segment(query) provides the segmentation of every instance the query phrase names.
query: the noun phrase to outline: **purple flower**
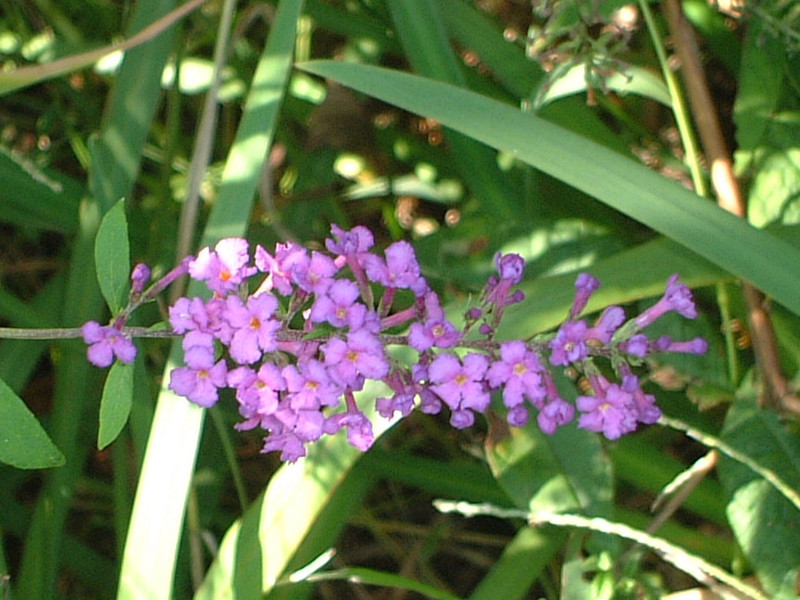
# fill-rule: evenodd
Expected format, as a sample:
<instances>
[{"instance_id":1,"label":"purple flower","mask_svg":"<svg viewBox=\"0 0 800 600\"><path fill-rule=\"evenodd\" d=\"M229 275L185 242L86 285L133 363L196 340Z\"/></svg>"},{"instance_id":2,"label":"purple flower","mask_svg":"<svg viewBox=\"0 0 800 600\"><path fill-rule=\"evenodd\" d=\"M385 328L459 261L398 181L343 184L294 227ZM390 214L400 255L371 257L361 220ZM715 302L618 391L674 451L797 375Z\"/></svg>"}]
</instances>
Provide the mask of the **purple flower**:
<instances>
[{"instance_id":1,"label":"purple flower","mask_svg":"<svg viewBox=\"0 0 800 600\"><path fill-rule=\"evenodd\" d=\"M572 363L579 362L586 358L588 353L585 342L587 330L586 322L582 321L568 321L560 327L554 339L551 341L550 346L552 353L549 360L551 364L561 366L567 366Z\"/></svg>"},{"instance_id":2,"label":"purple flower","mask_svg":"<svg viewBox=\"0 0 800 600\"><path fill-rule=\"evenodd\" d=\"M227 368L224 361L220 360L214 364L214 355L207 352L197 352L184 355L188 366L176 368L171 372L169 389L198 405L207 408L213 406L218 400L218 388L227 387Z\"/></svg>"},{"instance_id":3,"label":"purple flower","mask_svg":"<svg viewBox=\"0 0 800 600\"><path fill-rule=\"evenodd\" d=\"M247 367L239 367L227 373L227 380L228 386L236 389L236 397L240 404L239 412L245 418L244 422L237 425L237 429L243 430L250 429L260 425L263 427L265 417L272 414L277 410L279 403L279 392L286 389L286 383L278 367L271 363L264 363L257 372Z\"/></svg>"},{"instance_id":4,"label":"purple flower","mask_svg":"<svg viewBox=\"0 0 800 600\"><path fill-rule=\"evenodd\" d=\"M314 323L327 322L337 328L349 327L354 330L363 324L366 316L367 307L358 301L360 294L359 286L348 279L341 279L333 282L324 294L318 296L311 309L309 319Z\"/></svg>"},{"instance_id":5,"label":"purple flower","mask_svg":"<svg viewBox=\"0 0 800 600\"><path fill-rule=\"evenodd\" d=\"M290 432L283 432L279 434L271 434L265 438L262 450L263 453L274 451L281 451L280 460L284 462L292 463L296 462L299 458L305 457L307 453L304 443L298 436Z\"/></svg>"},{"instance_id":6,"label":"purple flower","mask_svg":"<svg viewBox=\"0 0 800 600\"><path fill-rule=\"evenodd\" d=\"M664 296L654 305L646 310L635 319L636 326L641 329L649 325L666 313L674 310L684 317L689 319L693 319L697 317L697 311L693 299L691 290L684 284L678 282L679 275L675 274L668 281Z\"/></svg>"},{"instance_id":7,"label":"purple flower","mask_svg":"<svg viewBox=\"0 0 800 600\"><path fill-rule=\"evenodd\" d=\"M347 232L334 223L331 227L332 238L326 239L326 247L330 252L341 256L354 255L363 255L371 249L374 243L374 237L370 230L362 226L357 226Z\"/></svg>"},{"instance_id":8,"label":"purple flower","mask_svg":"<svg viewBox=\"0 0 800 600\"><path fill-rule=\"evenodd\" d=\"M430 389L438 395L452 410L451 423L454 427L463 428L471 426L474 422L474 411L483 413L489 405L490 397L485 385L484 377L488 368L488 359L484 354L471 353L465 356L462 363L455 355L444 353L437 356L429 366Z\"/></svg>"},{"instance_id":9,"label":"purple flower","mask_svg":"<svg viewBox=\"0 0 800 600\"><path fill-rule=\"evenodd\" d=\"M282 373L287 385L286 401L294 410L307 409L318 409L324 406L334 406L338 404L344 388L332 380L324 364L315 359L309 359L294 365L288 365L282 369Z\"/></svg>"},{"instance_id":10,"label":"purple flower","mask_svg":"<svg viewBox=\"0 0 800 600\"><path fill-rule=\"evenodd\" d=\"M699 337L686 341L674 341L668 336L663 336L655 343L655 349L660 352L664 352L685 353L701 355L706 353L708 349L708 342L704 339Z\"/></svg>"},{"instance_id":11,"label":"purple flower","mask_svg":"<svg viewBox=\"0 0 800 600\"><path fill-rule=\"evenodd\" d=\"M277 244L274 257L267 252L263 247L257 246L255 254L255 265L260 272L269 273L268 277L262 285L263 291L270 291L275 289L283 296L290 296L293 292L294 277L293 272L296 267L308 260L307 252L305 248L293 242L289 242L282 244Z\"/></svg>"},{"instance_id":12,"label":"purple flower","mask_svg":"<svg viewBox=\"0 0 800 600\"><path fill-rule=\"evenodd\" d=\"M347 427L347 437L350 444L361 451L365 451L369 449L374 441L374 436L371 422L363 413L357 410L349 410L348 412L331 416L326 419L323 427L324 433L332 434L336 433L343 427Z\"/></svg>"},{"instance_id":13,"label":"purple flower","mask_svg":"<svg viewBox=\"0 0 800 600\"><path fill-rule=\"evenodd\" d=\"M521 282L524 274L525 262L523 258L517 254L510 254L502 255L498 252L495 257L495 265L500 275L500 279L509 281L511 285L516 285Z\"/></svg>"},{"instance_id":14,"label":"purple flower","mask_svg":"<svg viewBox=\"0 0 800 600\"><path fill-rule=\"evenodd\" d=\"M313 251L310 258L307 257L303 260L298 261L291 269L292 278L300 288L310 293L320 294L324 293L333 282L333 278L339 269L331 258L319 252Z\"/></svg>"},{"instance_id":15,"label":"purple flower","mask_svg":"<svg viewBox=\"0 0 800 600\"><path fill-rule=\"evenodd\" d=\"M87 358L94 365L100 367L107 367L111 365L115 357L124 363L131 364L135 359L137 351L133 341L116 328L111 326L102 326L94 321L88 321L81 329L83 339L89 346L87 350Z\"/></svg>"},{"instance_id":16,"label":"purple flower","mask_svg":"<svg viewBox=\"0 0 800 600\"><path fill-rule=\"evenodd\" d=\"M537 421L540 428L543 432L549 435L554 434L558 427L571 422L574 416L574 406L568 403L559 397L550 398L540 411L537 417Z\"/></svg>"},{"instance_id":17,"label":"purple flower","mask_svg":"<svg viewBox=\"0 0 800 600\"><path fill-rule=\"evenodd\" d=\"M209 321L209 316L205 305L202 299L198 297L190 299L181 296L169 310L169 321L172 328L176 333L181 334L194 330L208 331Z\"/></svg>"},{"instance_id":18,"label":"purple flower","mask_svg":"<svg viewBox=\"0 0 800 600\"><path fill-rule=\"evenodd\" d=\"M536 354L527 348L521 339L501 344L501 360L494 362L487 371L487 379L491 388L498 389L502 386L504 402L510 409L523 403L526 397L537 406L541 406L546 394L541 375L543 368Z\"/></svg>"},{"instance_id":19,"label":"purple flower","mask_svg":"<svg viewBox=\"0 0 800 600\"><path fill-rule=\"evenodd\" d=\"M388 288L411 289L417 297L423 296L428 290L428 284L421 274L420 267L413 248L407 241L400 241L390 245L385 251L386 261L373 254L366 255L363 262L368 278Z\"/></svg>"},{"instance_id":20,"label":"purple flower","mask_svg":"<svg viewBox=\"0 0 800 600\"><path fill-rule=\"evenodd\" d=\"M587 273L582 273L578 275L575 283L576 293L574 301L569 313L569 320L574 320L585 308L591 296L599 287L600 283L598 279Z\"/></svg>"},{"instance_id":21,"label":"purple flower","mask_svg":"<svg viewBox=\"0 0 800 600\"><path fill-rule=\"evenodd\" d=\"M363 329L347 333L346 341L339 338L333 337L321 347L325 357L324 361L333 380L341 385L350 387L354 389L360 389L363 384L363 378L381 380L389 373L390 366L380 339L375 335Z\"/></svg>"},{"instance_id":22,"label":"purple flower","mask_svg":"<svg viewBox=\"0 0 800 600\"><path fill-rule=\"evenodd\" d=\"M256 272L256 268L246 266L249 260L248 249L248 242L241 238L225 238L217 243L213 252L208 248L203 248L198 254L196 258L189 263L189 274L196 280L205 281L209 289L221 295L225 294L238 288L241 283Z\"/></svg>"},{"instance_id":23,"label":"purple flower","mask_svg":"<svg viewBox=\"0 0 800 600\"><path fill-rule=\"evenodd\" d=\"M225 318L234 331L229 346L231 356L241 364L249 364L257 361L262 357L262 352L271 352L277 350L276 332L280 327L280 322L272 318L278 307L277 299L271 293L265 292L255 296L251 296L245 305L237 295L227 296Z\"/></svg>"},{"instance_id":24,"label":"purple flower","mask_svg":"<svg viewBox=\"0 0 800 600\"><path fill-rule=\"evenodd\" d=\"M579 417L578 427L592 431L601 432L607 439L614 440L636 429L639 414L639 410L631 390L616 383L610 383L601 376L589 376L595 395L591 396L579 396L576 400L576 406L583 414Z\"/></svg>"}]
</instances>

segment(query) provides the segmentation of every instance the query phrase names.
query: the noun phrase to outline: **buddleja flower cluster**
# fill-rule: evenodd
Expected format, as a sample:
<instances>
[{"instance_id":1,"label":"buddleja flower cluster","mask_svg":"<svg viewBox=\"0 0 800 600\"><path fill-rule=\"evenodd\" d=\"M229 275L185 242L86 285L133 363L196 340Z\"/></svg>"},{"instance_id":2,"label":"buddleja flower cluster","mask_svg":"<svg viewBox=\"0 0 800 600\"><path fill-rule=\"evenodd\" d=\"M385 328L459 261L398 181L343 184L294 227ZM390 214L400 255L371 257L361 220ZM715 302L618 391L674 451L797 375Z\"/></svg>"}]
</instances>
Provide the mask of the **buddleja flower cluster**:
<instances>
[{"instance_id":1,"label":"buddleja flower cluster","mask_svg":"<svg viewBox=\"0 0 800 600\"><path fill-rule=\"evenodd\" d=\"M494 392L502 398L510 425L524 426L534 412L540 428L549 435L578 416L578 426L614 439L657 420L661 413L652 395L645 393L631 367L653 352L705 353L708 345L700 338L684 343L665 337L650 340L642 330L665 313L675 311L690 319L697 315L690 290L673 275L661 301L629 321L621 307L609 306L592 326L579 317L600 282L586 273L577 278L575 299L565 323L553 334L530 340L495 341L494 334L507 307L523 300L523 292L514 288L523 278L524 260L514 253L496 256L497 275L490 278L476 306L470 308L460 329L445 317L439 298L423 277L412 246L403 240L388 246L382 256L373 252L373 234L362 226L346 231L334 225L325 252L311 251L293 242L277 245L274 255L258 245L251 265L247 240L228 238L190 258L169 275L170 281L183 272L205 283L214 295L209 299L181 298L168 310L172 332L182 337L185 365L172 371L169 388L201 407L213 407L222 388L233 388L242 420L236 427L241 430L259 428L267 432L263 451L281 451L281 460L294 461L306 455L306 445L346 427L349 443L364 451L374 442L372 423L358 407L354 395L369 380L383 381L390 392L375 401L381 416L407 415L414 409L434 415L447 407L452 427L467 428L488 409ZM135 348L118 321L106 327L90 322L83 329L90 361L101 366L134 360ZM593 393L579 396L574 405L561 398L550 372L555 367L569 367L582 373ZM393 359L387 348L405 344L417 352L412 367ZM140 266L133 273L133 294L142 294L150 272ZM599 356L607 360L616 376L612 381L595 365ZM395 307L395 299L401 289L408 300L407 306Z\"/></svg>"}]
</instances>

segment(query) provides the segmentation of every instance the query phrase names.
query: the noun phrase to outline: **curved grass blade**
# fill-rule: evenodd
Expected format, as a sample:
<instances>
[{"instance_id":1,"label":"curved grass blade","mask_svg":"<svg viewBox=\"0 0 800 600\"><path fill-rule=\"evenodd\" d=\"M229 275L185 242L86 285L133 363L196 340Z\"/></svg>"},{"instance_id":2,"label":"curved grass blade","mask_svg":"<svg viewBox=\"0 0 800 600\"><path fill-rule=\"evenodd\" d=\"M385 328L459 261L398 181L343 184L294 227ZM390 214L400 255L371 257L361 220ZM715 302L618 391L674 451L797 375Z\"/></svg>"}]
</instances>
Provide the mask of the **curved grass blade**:
<instances>
[{"instance_id":1,"label":"curved grass blade","mask_svg":"<svg viewBox=\"0 0 800 600\"><path fill-rule=\"evenodd\" d=\"M118 599L170 598L186 500L203 424L204 411L164 388L159 397L134 506L121 572ZM218 197L200 245L211 245L226 236L243 236L246 232L255 189L273 137L279 108L291 68L295 36L303 0L283 0L253 78L240 125L226 164ZM176 341L165 369L165 384L171 370L180 364L182 353L180 342ZM188 296L201 294L200 285L189 285Z\"/></svg>"},{"instance_id":2,"label":"curved grass blade","mask_svg":"<svg viewBox=\"0 0 800 600\"><path fill-rule=\"evenodd\" d=\"M747 280L795 313L800 315L800 298L796 284L796 265L800 264L800 251L766 232L758 230L747 223L630 159L565 129L496 101L451 85L388 69L328 61L311 61L297 66L302 70L331 79L409 111L436 119L445 125L495 148L513 153L517 158L590 195L668 237L740 278Z\"/></svg>"}]
</instances>

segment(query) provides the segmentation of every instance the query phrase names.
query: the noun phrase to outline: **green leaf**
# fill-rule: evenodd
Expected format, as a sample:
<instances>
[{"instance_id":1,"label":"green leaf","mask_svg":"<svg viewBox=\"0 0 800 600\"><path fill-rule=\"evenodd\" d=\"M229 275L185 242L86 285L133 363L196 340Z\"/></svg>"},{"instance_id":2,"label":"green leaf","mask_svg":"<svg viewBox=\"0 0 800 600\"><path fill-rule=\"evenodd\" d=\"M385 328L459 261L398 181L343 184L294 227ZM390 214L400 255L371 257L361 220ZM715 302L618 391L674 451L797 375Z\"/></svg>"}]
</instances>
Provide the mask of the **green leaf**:
<instances>
[{"instance_id":1,"label":"green leaf","mask_svg":"<svg viewBox=\"0 0 800 600\"><path fill-rule=\"evenodd\" d=\"M670 95L666 85L661 78L646 68L635 66L631 66L615 71L610 76L601 78L595 75L587 81L586 65L582 63L574 66L561 76L553 81L548 81L544 83L538 99L537 106L543 106L560 98L586 91L590 87L598 87L605 90L612 90L623 95L630 93L640 95L654 100L669 108L672 103Z\"/></svg>"},{"instance_id":2,"label":"green leaf","mask_svg":"<svg viewBox=\"0 0 800 600\"><path fill-rule=\"evenodd\" d=\"M105 299L114 315L120 312L125 305L129 291L130 269L130 252L127 223L125 212L124 200L119 200L105 215L98 230L95 246L95 258L98 283Z\"/></svg>"},{"instance_id":3,"label":"green leaf","mask_svg":"<svg viewBox=\"0 0 800 600\"><path fill-rule=\"evenodd\" d=\"M758 575L765 590L774 596L780 594L787 580L795 581L800 567L800 512L769 483L743 464L723 456L719 466L720 477L730 497L727 510L728 519L742 549ZM780 474L784 481L796 489L800 486L800 441L797 436L786 431L775 414L759 407L751 390L738 399L728 412L722 434L723 441L760 464Z\"/></svg>"},{"instance_id":4,"label":"green leaf","mask_svg":"<svg viewBox=\"0 0 800 600\"><path fill-rule=\"evenodd\" d=\"M0 378L0 462L23 469L51 468L65 464L65 457L53 443L35 417L20 398Z\"/></svg>"},{"instance_id":5,"label":"green leaf","mask_svg":"<svg viewBox=\"0 0 800 600\"><path fill-rule=\"evenodd\" d=\"M104 387L99 414L98 449L103 449L117 438L128 419L132 403L133 393L133 379L134 365L116 361L109 371Z\"/></svg>"},{"instance_id":6,"label":"green leaf","mask_svg":"<svg viewBox=\"0 0 800 600\"><path fill-rule=\"evenodd\" d=\"M431 585L397 574L365 568L353 567L317 573L310 576L304 580L309 582L330 581L358 581L360 585L367 585L407 590L415 592L433 600L459 600L458 596L437 588Z\"/></svg>"},{"instance_id":7,"label":"green leaf","mask_svg":"<svg viewBox=\"0 0 800 600\"><path fill-rule=\"evenodd\" d=\"M333 79L347 86L415 113L425 115L495 148L511 152L521 160L592 196L668 237L740 278L747 280L795 313L800 314L800 298L796 289L796 265L800 263L800 251L751 225L630 159L558 126L499 102L454 86L391 70L360 65L326 61L314 61L297 66L305 71Z\"/></svg>"},{"instance_id":8,"label":"green leaf","mask_svg":"<svg viewBox=\"0 0 800 600\"><path fill-rule=\"evenodd\" d=\"M0 181L4 182L0 190L0 220L28 228L33 227L65 233L73 233L78 223L78 207L83 191L79 183L64 176L38 167L33 163L0 148Z\"/></svg>"},{"instance_id":9,"label":"green leaf","mask_svg":"<svg viewBox=\"0 0 800 600\"><path fill-rule=\"evenodd\" d=\"M784 592L787 581L794 582L800 570L800 512L768 482L742 463L721 456L719 470L723 484L730 496L727 511L728 519L740 546L755 570L765 590L774 598ZM786 483L796 489L800 486L800 441L797 435L787 432L775 414L757 406L752 390L736 401L728 412L722 434L723 441L763 466L779 474Z\"/></svg>"}]
</instances>

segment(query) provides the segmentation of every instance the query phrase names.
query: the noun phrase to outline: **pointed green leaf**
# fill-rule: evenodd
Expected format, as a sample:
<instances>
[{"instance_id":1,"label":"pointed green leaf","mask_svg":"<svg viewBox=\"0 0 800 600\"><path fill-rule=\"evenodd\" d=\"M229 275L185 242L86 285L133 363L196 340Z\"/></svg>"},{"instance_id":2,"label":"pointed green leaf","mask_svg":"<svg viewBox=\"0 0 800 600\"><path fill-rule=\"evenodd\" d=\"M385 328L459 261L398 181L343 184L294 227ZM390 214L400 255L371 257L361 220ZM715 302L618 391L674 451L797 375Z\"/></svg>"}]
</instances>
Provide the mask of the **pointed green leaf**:
<instances>
[{"instance_id":1,"label":"pointed green leaf","mask_svg":"<svg viewBox=\"0 0 800 600\"><path fill-rule=\"evenodd\" d=\"M133 379L134 365L116 361L109 371L105 384L100 409L98 439L98 449L102 449L115 440L127 422L131 407L133 395Z\"/></svg>"},{"instance_id":2,"label":"pointed green leaf","mask_svg":"<svg viewBox=\"0 0 800 600\"><path fill-rule=\"evenodd\" d=\"M22 401L4 381L0 380L0 462L22 469L29 469L48 468L63 465L65 461L65 457L53 443L36 418Z\"/></svg>"},{"instance_id":3,"label":"pointed green leaf","mask_svg":"<svg viewBox=\"0 0 800 600\"><path fill-rule=\"evenodd\" d=\"M113 314L117 314L125 306L129 288L130 266L130 252L128 236L127 220L125 215L124 200L119 200L108 212L104 217L99 228L95 244L95 258L98 282L102 293Z\"/></svg>"}]
</instances>

